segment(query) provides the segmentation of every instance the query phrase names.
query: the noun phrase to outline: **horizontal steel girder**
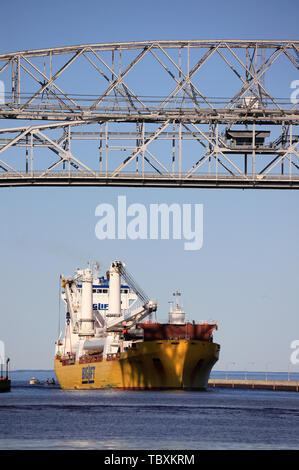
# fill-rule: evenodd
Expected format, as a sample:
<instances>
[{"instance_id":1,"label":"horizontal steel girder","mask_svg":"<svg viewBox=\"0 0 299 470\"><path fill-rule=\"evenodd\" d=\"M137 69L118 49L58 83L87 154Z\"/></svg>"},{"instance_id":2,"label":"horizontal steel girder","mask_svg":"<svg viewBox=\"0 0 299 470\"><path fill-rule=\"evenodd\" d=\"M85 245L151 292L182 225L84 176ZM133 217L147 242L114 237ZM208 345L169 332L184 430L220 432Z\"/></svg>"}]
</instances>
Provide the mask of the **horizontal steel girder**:
<instances>
[{"instance_id":1,"label":"horizontal steel girder","mask_svg":"<svg viewBox=\"0 0 299 470\"><path fill-rule=\"evenodd\" d=\"M21 186L90 186L133 187L148 187L189 188L216 188L255 189L299 189L299 176L291 178L281 176L250 179L252 178L245 179L241 177L230 177L223 175L217 177L206 175L195 176L190 178L180 178L178 175L171 179L164 176L157 176L156 174L138 175L134 174L122 175L118 177L112 177L112 175L100 175L93 177L87 173L84 175L71 175L71 177L62 173L53 173L47 176L43 176L37 173L33 178L27 174L23 174L17 177L13 174L8 174L0 177L0 186L6 187Z\"/></svg>"},{"instance_id":2,"label":"horizontal steel girder","mask_svg":"<svg viewBox=\"0 0 299 470\"><path fill-rule=\"evenodd\" d=\"M135 121L141 119L156 121L166 119L194 119L197 123L206 120L269 120L298 119L298 106L290 101L287 91L287 98L276 98L264 82L269 73L272 81L280 80L287 61L295 75L299 67L299 41L161 41L84 45L0 54L0 78L5 86L5 93L0 103L0 119L33 119L70 120L95 118L103 120ZM234 89L228 94L222 84L230 80ZM209 74L213 77L219 75L219 79L209 86Z\"/></svg>"}]
</instances>

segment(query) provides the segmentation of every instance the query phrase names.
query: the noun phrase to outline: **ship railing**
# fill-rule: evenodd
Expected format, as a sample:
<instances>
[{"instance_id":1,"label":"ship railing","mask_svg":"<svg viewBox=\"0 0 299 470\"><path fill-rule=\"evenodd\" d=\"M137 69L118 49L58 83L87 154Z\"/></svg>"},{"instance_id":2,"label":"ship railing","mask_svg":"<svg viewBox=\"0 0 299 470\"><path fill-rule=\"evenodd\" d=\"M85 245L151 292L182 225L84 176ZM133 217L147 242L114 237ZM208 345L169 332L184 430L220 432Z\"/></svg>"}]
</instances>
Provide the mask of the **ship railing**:
<instances>
[{"instance_id":1,"label":"ship railing","mask_svg":"<svg viewBox=\"0 0 299 470\"><path fill-rule=\"evenodd\" d=\"M76 357L75 354L69 354L67 355L61 355L59 359L63 366L64 365L71 365L75 364Z\"/></svg>"},{"instance_id":2,"label":"ship railing","mask_svg":"<svg viewBox=\"0 0 299 470\"><path fill-rule=\"evenodd\" d=\"M192 335L181 335L173 337L175 336L161 338L147 338L146 341L150 341L154 340L158 341L165 340L177 341L178 340L193 340L200 339L203 341L211 341L212 336L211 335L209 339L199 338L197 338Z\"/></svg>"},{"instance_id":3,"label":"ship railing","mask_svg":"<svg viewBox=\"0 0 299 470\"><path fill-rule=\"evenodd\" d=\"M79 359L79 364L92 363L97 362L101 362L103 361L103 357L102 354L100 355L96 355L88 356L90 355L81 356Z\"/></svg>"},{"instance_id":4,"label":"ship railing","mask_svg":"<svg viewBox=\"0 0 299 470\"><path fill-rule=\"evenodd\" d=\"M188 335L184 334L186 335L181 335L174 337L170 337L166 339L173 340L179 340L183 339L190 340L193 338L189 335Z\"/></svg>"},{"instance_id":5,"label":"ship railing","mask_svg":"<svg viewBox=\"0 0 299 470\"><path fill-rule=\"evenodd\" d=\"M106 359L107 361L111 361L116 360L120 358L120 353L116 353L112 354L107 354Z\"/></svg>"}]
</instances>

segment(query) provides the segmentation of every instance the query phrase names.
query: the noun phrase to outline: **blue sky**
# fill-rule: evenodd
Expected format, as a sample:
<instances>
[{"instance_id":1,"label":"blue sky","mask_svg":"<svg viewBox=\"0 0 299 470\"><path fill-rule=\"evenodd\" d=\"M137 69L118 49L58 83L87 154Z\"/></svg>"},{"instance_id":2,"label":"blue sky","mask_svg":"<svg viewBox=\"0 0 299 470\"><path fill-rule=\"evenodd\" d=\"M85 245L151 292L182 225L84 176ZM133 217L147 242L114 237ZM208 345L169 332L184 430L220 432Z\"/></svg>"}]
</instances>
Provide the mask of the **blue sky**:
<instances>
[{"instance_id":1,"label":"blue sky","mask_svg":"<svg viewBox=\"0 0 299 470\"><path fill-rule=\"evenodd\" d=\"M78 266L84 267L87 261L99 261L105 272L112 259L122 259L148 295L159 300L159 318L167 318L168 301L176 288L182 291L184 306L190 319L216 319L220 327L214 338L221 344L221 357L215 369L222 370L226 368L260 370L287 370L291 352L290 343L299 337L298 253L299 225L298 209L299 193L294 191L171 189L82 188L2 188L0 192L1 252L0 338L4 341L14 369L51 368L58 327L58 282L60 272L70 276ZM277 1L261 1L241 2L162 1L140 2L52 1L50 5L34 1L22 2L17 0L11 6L8 2L1 6L3 21L0 33L0 52L76 44L161 39L298 39L298 5L296 1ZM139 202L147 205L152 202L204 204L204 237L202 249L196 252L183 251L183 241L147 240L99 241L95 235L95 207L102 202L116 203L118 195L126 195L129 203ZM292 365L291 370L298 371L299 366Z\"/></svg>"}]
</instances>

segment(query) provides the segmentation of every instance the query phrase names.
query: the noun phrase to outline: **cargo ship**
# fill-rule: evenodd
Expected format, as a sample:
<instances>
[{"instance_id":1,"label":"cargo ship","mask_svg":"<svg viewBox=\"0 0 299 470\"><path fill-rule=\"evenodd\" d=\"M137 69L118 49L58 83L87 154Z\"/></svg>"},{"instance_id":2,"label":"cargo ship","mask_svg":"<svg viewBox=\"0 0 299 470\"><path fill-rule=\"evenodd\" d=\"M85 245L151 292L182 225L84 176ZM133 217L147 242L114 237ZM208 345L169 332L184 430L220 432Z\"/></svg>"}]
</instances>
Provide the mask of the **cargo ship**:
<instances>
[{"instance_id":1,"label":"cargo ship","mask_svg":"<svg viewBox=\"0 0 299 470\"><path fill-rule=\"evenodd\" d=\"M124 263L120 261L113 261L105 276L99 277L97 264L93 268L78 269L73 277L69 278L60 275L62 291L61 295L66 309L64 338L61 333L55 345L55 355L54 366L56 377L62 389L102 389L109 388L125 390L158 390L169 389L206 390L211 369L218 359L220 346L213 342L213 332L218 329L215 321L197 323L186 321L186 315L179 301L180 293L174 293L175 299L171 304L167 323L160 323L156 321L157 302L149 299L128 272Z\"/></svg>"}]
</instances>

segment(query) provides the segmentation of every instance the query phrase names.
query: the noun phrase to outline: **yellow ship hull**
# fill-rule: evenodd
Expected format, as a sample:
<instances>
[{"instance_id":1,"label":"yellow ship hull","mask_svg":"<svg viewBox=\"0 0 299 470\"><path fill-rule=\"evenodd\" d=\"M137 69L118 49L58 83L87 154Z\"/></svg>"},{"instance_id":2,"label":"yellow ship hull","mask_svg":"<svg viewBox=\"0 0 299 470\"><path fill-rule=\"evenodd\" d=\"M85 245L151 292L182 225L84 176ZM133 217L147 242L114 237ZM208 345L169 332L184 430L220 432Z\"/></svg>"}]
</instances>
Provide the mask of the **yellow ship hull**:
<instances>
[{"instance_id":1,"label":"yellow ship hull","mask_svg":"<svg viewBox=\"0 0 299 470\"><path fill-rule=\"evenodd\" d=\"M160 389L182 389L201 390L207 387L211 369L218 359L220 348L218 344L205 341L180 339L182 340L169 340L137 342L134 347L109 360L105 359L99 362L92 362L91 358L85 363L75 361L72 365L56 357L54 366L56 377L62 389L103 389L108 388L133 390Z\"/></svg>"}]
</instances>

